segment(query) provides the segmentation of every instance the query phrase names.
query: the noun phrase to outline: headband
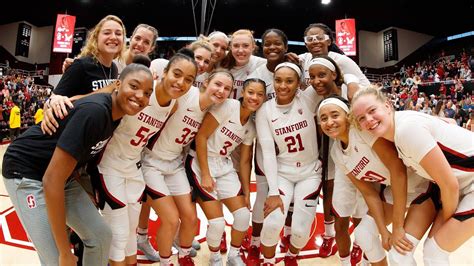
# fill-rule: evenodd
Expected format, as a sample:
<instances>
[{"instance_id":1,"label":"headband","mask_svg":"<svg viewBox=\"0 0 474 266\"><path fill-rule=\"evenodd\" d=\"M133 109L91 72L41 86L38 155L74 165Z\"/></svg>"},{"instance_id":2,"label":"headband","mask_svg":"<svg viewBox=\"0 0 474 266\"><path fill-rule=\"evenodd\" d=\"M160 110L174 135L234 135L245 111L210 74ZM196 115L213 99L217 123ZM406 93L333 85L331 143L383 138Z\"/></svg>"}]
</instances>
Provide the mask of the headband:
<instances>
[{"instance_id":1,"label":"headband","mask_svg":"<svg viewBox=\"0 0 474 266\"><path fill-rule=\"evenodd\" d=\"M342 101L340 99L334 98L328 98L324 100L323 100L320 104L318 108L318 117L320 112L320 111L322 107L327 105L332 104L336 105L343 109L346 113L349 113L349 109L347 105Z\"/></svg>"},{"instance_id":2,"label":"headband","mask_svg":"<svg viewBox=\"0 0 474 266\"><path fill-rule=\"evenodd\" d=\"M297 73L299 78L301 78L302 75L301 70L296 64L287 62L283 62L285 63L281 63L275 67L275 72L280 68L284 67L288 67L292 69Z\"/></svg>"},{"instance_id":3,"label":"headband","mask_svg":"<svg viewBox=\"0 0 474 266\"><path fill-rule=\"evenodd\" d=\"M326 67L332 71L335 72L336 70L336 68L334 64L330 61L324 58L315 58L310 61L309 66L308 68L312 66L313 65L322 65Z\"/></svg>"},{"instance_id":4,"label":"headband","mask_svg":"<svg viewBox=\"0 0 474 266\"><path fill-rule=\"evenodd\" d=\"M229 37L224 33L219 31L214 31L216 32L211 32L213 33L209 34L208 38L211 39L215 37L221 37L225 39L227 41L229 41Z\"/></svg>"}]
</instances>

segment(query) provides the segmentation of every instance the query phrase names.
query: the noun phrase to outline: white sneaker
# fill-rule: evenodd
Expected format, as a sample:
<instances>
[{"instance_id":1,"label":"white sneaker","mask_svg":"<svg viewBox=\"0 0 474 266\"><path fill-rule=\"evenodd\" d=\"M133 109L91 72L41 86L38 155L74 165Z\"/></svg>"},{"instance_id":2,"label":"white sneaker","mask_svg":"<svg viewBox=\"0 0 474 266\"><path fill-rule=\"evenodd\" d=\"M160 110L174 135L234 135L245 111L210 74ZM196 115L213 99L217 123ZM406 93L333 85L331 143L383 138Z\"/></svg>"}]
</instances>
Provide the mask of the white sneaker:
<instances>
[{"instance_id":1,"label":"white sneaker","mask_svg":"<svg viewBox=\"0 0 474 266\"><path fill-rule=\"evenodd\" d=\"M243 262L241 255L240 257L240 254L237 256L228 257L227 260L226 265L229 266L243 266L247 265Z\"/></svg>"},{"instance_id":2,"label":"white sneaker","mask_svg":"<svg viewBox=\"0 0 474 266\"><path fill-rule=\"evenodd\" d=\"M177 240L176 240L173 242L172 249L173 254L178 254L180 246ZM195 248L194 247L194 240L192 246L192 247L189 254L191 258L192 257L196 257L197 256L197 252ZM199 245L199 250L200 248L200 243Z\"/></svg>"},{"instance_id":3,"label":"white sneaker","mask_svg":"<svg viewBox=\"0 0 474 266\"><path fill-rule=\"evenodd\" d=\"M149 260L151 261L158 262L160 261L159 254L153 247L150 242L148 238L147 241L142 242L138 242L137 240L137 249L144 253L145 257Z\"/></svg>"},{"instance_id":4,"label":"white sneaker","mask_svg":"<svg viewBox=\"0 0 474 266\"><path fill-rule=\"evenodd\" d=\"M222 256L219 253L219 256L213 258L211 255L209 262L209 266L223 266Z\"/></svg>"}]
</instances>

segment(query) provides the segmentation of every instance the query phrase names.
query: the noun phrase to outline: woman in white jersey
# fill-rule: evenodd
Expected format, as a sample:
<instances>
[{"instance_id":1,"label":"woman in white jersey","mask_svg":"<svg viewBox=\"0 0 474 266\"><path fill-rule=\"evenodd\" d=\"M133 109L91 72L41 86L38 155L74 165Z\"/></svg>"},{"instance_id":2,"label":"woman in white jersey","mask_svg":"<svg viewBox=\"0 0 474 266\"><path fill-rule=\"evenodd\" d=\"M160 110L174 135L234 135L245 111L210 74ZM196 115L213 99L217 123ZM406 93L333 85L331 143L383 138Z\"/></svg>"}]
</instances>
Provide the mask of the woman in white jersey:
<instances>
[{"instance_id":1,"label":"woman in white jersey","mask_svg":"<svg viewBox=\"0 0 474 266\"><path fill-rule=\"evenodd\" d=\"M220 70L212 73L203 85L204 91L200 92L198 88L193 87L183 96L178 99L178 107L175 113L171 116L158 136L150 141L142 156L142 169L146 185L145 193L151 200L151 205L160 218L161 223L157 235L157 242L159 243L160 255L170 250L176 232L179 226L179 257L178 261L180 265L194 265L190 255L193 240L196 232L197 220L196 208L191 199L190 186L186 176L184 165L185 150L193 140L207 111L211 106L223 103L228 97L232 89L233 79L232 75L226 70ZM161 263L167 263L162 257Z\"/></svg>"},{"instance_id":2,"label":"woman in white jersey","mask_svg":"<svg viewBox=\"0 0 474 266\"><path fill-rule=\"evenodd\" d=\"M207 41L205 37L201 36L198 40L190 44L189 47L195 54L195 60L198 65L198 73L195 81L194 86L201 89L205 80L206 80L209 75L209 70L211 66L211 58L214 51L214 47Z\"/></svg>"},{"instance_id":3,"label":"woman in white jersey","mask_svg":"<svg viewBox=\"0 0 474 266\"><path fill-rule=\"evenodd\" d=\"M286 34L281 30L272 28L265 31L262 36L263 55L267 59L267 63L257 68L254 72L250 74L249 78L258 78L264 81L266 85L266 99L269 100L275 97L275 91L273 85L274 72L277 65L284 62L286 53L288 48L288 40ZM260 253L260 234L264 218L263 211L265 199L267 198L268 186L263 170L263 159L260 145L257 141L255 155L255 170L257 190L257 195L252 210L252 237L248 253L247 263L249 266L250 260L257 264L259 263Z\"/></svg>"},{"instance_id":4,"label":"woman in white jersey","mask_svg":"<svg viewBox=\"0 0 474 266\"><path fill-rule=\"evenodd\" d=\"M325 217L325 233L323 236L323 242L319 250L319 256L326 257L333 255L335 251L334 239L336 241L340 259L347 259L350 253L353 264L357 264L362 258L362 251L355 242L351 252L351 245L350 236L348 231L351 216L354 224L357 225L366 212L366 206L361 195L352 184L344 175L336 177L340 173L336 171L334 163L330 155L329 151L333 141L324 135L320 137L322 145L321 150L321 157L326 164L323 165L328 179L323 183L323 199L330 202L330 206L324 205ZM354 75L348 74L343 75L338 65L334 60L327 56L317 56L309 62L308 66L310 77L310 83L318 95L319 100L329 97L331 95L339 95L347 100L347 91L343 90L342 86L345 83L357 83L358 79ZM334 217L333 221L327 219L326 212L332 212ZM343 200L349 198L349 194L352 198L351 200Z\"/></svg>"},{"instance_id":5,"label":"woman in white jersey","mask_svg":"<svg viewBox=\"0 0 474 266\"><path fill-rule=\"evenodd\" d=\"M418 175L435 182L439 186L442 208L424 245L424 259L425 265L449 265L449 253L454 251L474 235L474 173L474 134L456 125L450 124L438 118L414 111L404 111L394 112L380 91L369 87L358 92L354 97L353 107L352 111L356 122L365 130L377 137L384 138L394 143L404 164L413 169Z\"/></svg>"},{"instance_id":6,"label":"woman in white jersey","mask_svg":"<svg viewBox=\"0 0 474 266\"><path fill-rule=\"evenodd\" d=\"M261 247L264 258L264 264L275 265L275 249L279 239L280 232L283 227L290 203L294 200L294 208L291 231L290 246L285 257L285 264L295 264L299 250L305 246L310 237L311 226L314 219L321 181L321 163L318 159L318 147L315 136L316 128L314 117L317 104L315 90L311 89L299 91L300 79L302 74L300 68L292 63L281 63L275 68L274 83L276 97L266 102L257 113L256 120L258 140L261 145L263 157L263 168L269 187L268 197L265 202L263 227L261 234Z\"/></svg>"},{"instance_id":7,"label":"woman in white jersey","mask_svg":"<svg viewBox=\"0 0 474 266\"><path fill-rule=\"evenodd\" d=\"M159 132L165 123L169 115L176 110L175 101L187 92L194 81L197 71L197 66L194 61L192 52L187 49L182 49L170 59L169 63L165 70L163 80L154 83L154 93L150 100L150 105L136 115L123 119L105 148L97 165L96 174L100 182L96 182L95 186L98 191L99 207L102 211L104 218L111 228L113 236L109 255L110 265L123 265L136 263L137 240L136 233L140 209L140 202L142 198L145 184L140 166L141 152L151 137Z\"/></svg>"},{"instance_id":8,"label":"woman in white jersey","mask_svg":"<svg viewBox=\"0 0 474 266\"><path fill-rule=\"evenodd\" d=\"M214 51L211 58L211 65L208 72L211 72L219 67L221 62L224 58L225 57L228 50L230 40L228 36L224 33L220 31L213 31L208 35L208 39L211 44L213 45L214 49Z\"/></svg>"},{"instance_id":9,"label":"woman in white jersey","mask_svg":"<svg viewBox=\"0 0 474 266\"><path fill-rule=\"evenodd\" d=\"M266 60L262 58L253 55L256 46L253 34L250 30L240 29L233 33L230 40L230 51L222 61L220 66L229 69L235 79L234 83L233 92L229 98L240 99L242 92L243 84L250 74L254 72L260 65L265 64Z\"/></svg>"},{"instance_id":10,"label":"woman in white jersey","mask_svg":"<svg viewBox=\"0 0 474 266\"><path fill-rule=\"evenodd\" d=\"M317 56L325 55L331 58L340 66L341 70L344 74L351 74L355 76L359 79L359 86L367 86L371 84L363 73L360 68L352 59L345 55L343 53L334 43L334 33L329 27L321 23L317 23L315 24L310 24L305 30L304 35L304 39L308 52L299 55L300 62L305 72L304 74L305 80L305 85L309 85L309 75L308 70L310 61ZM358 87L354 84L347 83L348 99L350 100Z\"/></svg>"},{"instance_id":11,"label":"woman in white jersey","mask_svg":"<svg viewBox=\"0 0 474 266\"><path fill-rule=\"evenodd\" d=\"M343 91L347 92L347 97L350 101L354 92L358 89L358 85L367 87L370 83L356 63L350 58L344 55L342 51L337 46L334 41L334 33L329 27L321 23L315 23L308 26L305 30L304 35L304 39L308 52L298 56L304 71L305 86L310 85L310 80L309 65L312 59L318 56L327 56L334 60L340 68L344 75L349 74L354 75L359 81L353 82L345 81L345 84L341 85ZM331 160L328 164L328 170L324 180L323 192L324 196L323 200L324 208L325 222L327 225L325 228L325 237L319 254L324 257L330 256L333 252L331 244L335 239L327 237L334 234L334 218L330 212L331 206L331 196L326 197L326 195L332 195L331 185L325 181L333 182L334 178L334 165Z\"/></svg>"},{"instance_id":12,"label":"woman in white jersey","mask_svg":"<svg viewBox=\"0 0 474 266\"><path fill-rule=\"evenodd\" d=\"M406 221L403 226L406 230L406 238L412 243L404 242L413 249L405 256L396 253L394 248L390 250L391 265L416 265L414 258L414 251L418 242L432 223L436 214L434 203L430 198L434 185L428 181L416 175L413 171L409 171L408 185L406 169L401 160L388 160L386 168L383 160L391 156L395 157L397 152L394 147L384 145L384 141L350 126L350 122L348 117L349 109L348 103L345 99L338 96L331 96L322 101L318 109L318 116L323 132L335 140L331 150L331 155L336 164L338 171L347 176L363 195L369 207L370 215L365 216L362 221L355 229L355 237L368 259L372 265L387 265L384 248L389 249L387 224L391 223L392 213L395 212L394 217L398 216L396 212L405 213L405 206L409 207ZM403 202L393 202L392 189L391 184L395 185L394 193L401 193L396 199L400 200L404 196ZM351 265L349 257L341 257L342 265ZM380 159L376 152L377 149L382 150ZM383 243L379 240L379 236L377 232L381 232ZM384 191L380 192L380 184ZM338 195L342 197L347 195Z\"/></svg>"},{"instance_id":13,"label":"woman in white jersey","mask_svg":"<svg viewBox=\"0 0 474 266\"><path fill-rule=\"evenodd\" d=\"M231 232L231 245L227 259L227 265L245 265L239 254L242 242L249 226L250 215L249 208L250 193L249 188L253 142L256 134L254 123L251 116L262 104L265 98L265 85L263 81L255 79L245 81L242 100L227 99L223 104L213 107L206 115L196 136L196 154L191 150L186 161L186 168L188 179L193 188L193 195L203 210L209 222L206 238L211 253L210 258L210 265L223 265L219 247L225 226L221 201L232 212L234 220ZM229 154L238 147L241 149L240 172L240 181Z\"/></svg>"}]
</instances>

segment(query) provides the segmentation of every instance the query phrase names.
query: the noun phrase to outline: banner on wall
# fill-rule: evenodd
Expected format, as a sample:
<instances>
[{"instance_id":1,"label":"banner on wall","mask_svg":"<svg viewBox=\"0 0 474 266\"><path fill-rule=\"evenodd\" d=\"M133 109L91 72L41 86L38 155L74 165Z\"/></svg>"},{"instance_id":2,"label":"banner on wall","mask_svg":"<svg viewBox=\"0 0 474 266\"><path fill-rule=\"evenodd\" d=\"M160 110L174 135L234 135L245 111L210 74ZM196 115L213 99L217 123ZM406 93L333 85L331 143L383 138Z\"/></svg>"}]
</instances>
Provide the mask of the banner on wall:
<instances>
[{"instance_id":1,"label":"banner on wall","mask_svg":"<svg viewBox=\"0 0 474 266\"><path fill-rule=\"evenodd\" d=\"M64 53L71 53L73 45L74 39L74 30L76 18L77 17L65 14L58 14L56 24L53 45L53 52Z\"/></svg>"},{"instance_id":2,"label":"banner on wall","mask_svg":"<svg viewBox=\"0 0 474 266\"><path fill-rule=\"evenodd\" d=\"M342 19L340 20L336 20L336 44L346 55L351 56L356 56L356 45L357 41L356 38L356 34L355 19Z\"/></svg>"}]
</instances>

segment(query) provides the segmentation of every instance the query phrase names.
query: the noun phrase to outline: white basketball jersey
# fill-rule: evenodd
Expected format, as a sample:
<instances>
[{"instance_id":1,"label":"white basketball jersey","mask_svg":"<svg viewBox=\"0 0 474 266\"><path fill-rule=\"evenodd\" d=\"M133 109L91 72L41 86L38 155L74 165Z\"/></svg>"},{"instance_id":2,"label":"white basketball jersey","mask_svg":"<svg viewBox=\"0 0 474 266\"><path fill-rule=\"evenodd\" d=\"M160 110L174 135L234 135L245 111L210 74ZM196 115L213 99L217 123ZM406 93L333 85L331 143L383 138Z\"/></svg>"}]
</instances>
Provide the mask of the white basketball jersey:
<instances>
[{"instance_id":1,"label":"white basketball jersey","mask_svg":"<svg viewBox=\"0 0 474 266\"><path fill-rule=\"evenodd\" d=\"M460 190L470 186L474 179L474 133L456 125L448 123L438 118L423 113L412 111L397 111L395 114L395 131L394 140L400 157L407 166L413 169L416 173L425 178L433 180L423 168L420 163L424 156L436 146L440 148L451 167L455 175L458 178Z\"/></svg>"},{"instance_id":2,"label":"white basketball jersey","mask_svg":"<svg viewBox=\"0 0 474 266\"><path fill-rule=\"evenodd\" d=\"M351 74L356 76L359 80L360 86L369 86L370 82L360 69L360 67L350 58L344 55L330 51L327 56L335 61L341 70L343 74ZM302 65L304 73L304 83L306 86L310 86L309 68L309 64L313 57L311 53L307 52L299 55L300 61Z\"/></svg>"},{"instance_id":3,"label":"white basketball jersey","mask_svg":"<svg viewBox=\"0 0 474 266\"><path fill-rule=\"evenodd\" d=\"M161 80L163 76L164 70L168 64L169 61L166 59L161 58L157 58L152 61L150 65L150 69L155 76L156 74L156 80Z\"/></svg>"},{"instance_id":4,"label":"white basketball jersey","mask_svg":"<svg viewBox=\"0 0 474 266\"><path fill-rule=\"evenodd\" d=\"M248 78L248 76L252 73L260 66L266 64L266 59L251 55L249 61L245 66L232 68L230 71L234 78L234 82L233 91L230 95L229 98L238 99L240 99L244 81Z\"/></svg>"},{"instance_id":5,"label":"white basketball jersey","mask_svg":"<svg viewBox=\"0 0 474 266\"><path fill-rule=\"evenodd\" d=\"M349 133L349 145L344 149L341 144L341 141L335 141L331 149L331 155L337 167L341 169L344 174L351 174L357 179L368 182L378 182L386 185L390 185L390 175L389 171L381 161L375 152L368 143L367 144L360 135L369 133L362 132L351 126Z\"/></svg>"},{"instance_id":6,"label":"white basketball jersey","mask_svg":"<svg viewBox=\"0 0 474 266\"><path fill-rule=\"evenodd\" d=\"M162 160L173 160L181 156L184 147L188 145L193 141L205 114L201 109L199 103L199 98L200 94L199 89L195 87L191 87L187 93L178 99L178 107L174 114L169 118L165 126L154 143L149 143L144 151L143 161L145 162L150 156L155 157L156 156Z\"/></svg>"},{"instance_id":7,"label":"white basketball jersey","mask_svg":"<svg viewBox=\"0 0 474 266\"><path fill-rule=\"evenodd\" d=\"M253 120L249 118L246 124L242 125L240 121L240 102L237 100L231 99L227 99L223 104L214 107L209 111L214 117L218 121L219 125L212 135L208 138L208 157L229 157L236 147L242 143L246 145L252 145L256 134L255 128Z\"/></svg>"},{"instance_id":8,"label":"white basketball jersey","mask_svg":"<svg viewBox=\"0 0 474 266\"><path fill-rule=\"evenodd\" d=\"M273 98L275 98L275 90L273 85L274 81L274 73L269 70L268 69L265 63L264 65L259 66L255 71L248 76L248 78L257 78L263 80L266 84L266 90L267 100L269 100Z\"/></svg>"},{"instance_id":9,"label":"white basketball jersey","mask_svg":"<svg viewBox=\"0 0 474 266\"><path fill-rule=\"evenodd\" d=\"M112 137L104 150L102 157L98 166L99 170L102 174L115 175L123 177L135 177L139 171L137 164L140 160L140 155L143 149L151 137L160 131L173 108L176 100L172 100L169 106L161 107L158 102L154 92L150 100L150 105L134 116L124 116L119 125L115 130ZM154 88L157 86L154 83Z\"/></svg>"},{"instance_id":10,"label":"white basketball jersey","mask_svg":"<svg viewBox=\"0 0 474 266\"><path fill-rule=\"evenodd\" d=\"M294 99L290 104L282 106L277 104L275 98L268 101L260 108L258 112L265 112L262 114L259 113L257 117L263 117L262 122L268 123L270 129L277 149L278 175L293 180L315 174L315 170L319 169L321 165L319 158L318 145L316 139L316 125L314 120L316 104L315 100L316 96L315 90L298 91Z\"/></svg>"},{"instance_id":11,"label":"white basketball jersey","mask_svg":"<svg viewBox=\"0 0 474 266\"><path fill-rule=\"evenodd\" d=\"M204 72L206 73L203 73L197 76L195 80L193 85L199 89L202 89L204 81L208 78L209 74L210 73Z\"/></svg>"}]
</instances>

